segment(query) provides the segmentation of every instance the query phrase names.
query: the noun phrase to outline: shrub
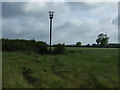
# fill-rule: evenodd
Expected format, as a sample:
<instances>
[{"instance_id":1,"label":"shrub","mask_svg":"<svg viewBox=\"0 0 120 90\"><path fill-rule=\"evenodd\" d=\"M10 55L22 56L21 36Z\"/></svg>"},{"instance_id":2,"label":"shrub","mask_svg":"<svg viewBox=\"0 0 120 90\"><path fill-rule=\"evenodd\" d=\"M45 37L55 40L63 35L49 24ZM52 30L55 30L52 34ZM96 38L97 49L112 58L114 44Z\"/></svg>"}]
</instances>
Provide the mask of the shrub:
<instances>
[{"instance_id":1,"label":"shrub","mask_svg":"<svg viewBox=\"0 0 120 90\"><path fill-rule=\"evenodd\" d=\"M65 45L63 44L56 44L58 45L54 45L54 48L53 53L56 54L61 54L65 52Z\"/></svg>"}]
</instances>

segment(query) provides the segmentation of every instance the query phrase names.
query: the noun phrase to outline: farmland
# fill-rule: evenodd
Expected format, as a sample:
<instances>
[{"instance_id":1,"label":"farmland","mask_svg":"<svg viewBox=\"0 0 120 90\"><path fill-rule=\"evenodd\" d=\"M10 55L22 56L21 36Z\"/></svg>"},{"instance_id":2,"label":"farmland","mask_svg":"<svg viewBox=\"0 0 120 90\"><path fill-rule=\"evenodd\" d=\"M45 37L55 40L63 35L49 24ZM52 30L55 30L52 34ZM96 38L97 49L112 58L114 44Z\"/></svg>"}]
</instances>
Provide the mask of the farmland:
<instances>
[{"instance_id":1,"label":"farmland","mask_svg":"<svg viewBox=\"0 0 120 90\"><path fill-rule=\"evenodd\" d=\"M12 52L8 52L4 51L2 54L3 75L2 80L3 78L3 88L118 88L118 49L116 48L87 48L67 47L65 53L60 55L50 55L44 54L46 55L40 55L36 53L32 52L28 52L24 51L25 52L20 51Z\"/></svg>"}]
</instances>

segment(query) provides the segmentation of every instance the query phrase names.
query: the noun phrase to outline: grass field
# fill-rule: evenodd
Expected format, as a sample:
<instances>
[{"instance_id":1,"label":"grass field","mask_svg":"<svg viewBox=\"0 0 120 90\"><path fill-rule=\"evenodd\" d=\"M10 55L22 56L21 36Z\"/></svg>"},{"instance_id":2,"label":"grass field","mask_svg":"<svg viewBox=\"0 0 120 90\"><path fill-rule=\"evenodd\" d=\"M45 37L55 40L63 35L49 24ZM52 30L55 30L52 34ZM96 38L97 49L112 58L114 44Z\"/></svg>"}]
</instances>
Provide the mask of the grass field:
<instances>
[{"instance_id":1,"label":"grass field","mask_svg":"<svg viewBox=\"0 0 120 90\"><path fill-rule=\"evenodd\" d=\"M71 47L67 48L65 54L61 55L39 55L35 53L29 52L4 52L2 53L3 71L3 88L118 88L118 49L112 48L113 49L101 48L69 48Z\"/></svg>"}]
</instances>

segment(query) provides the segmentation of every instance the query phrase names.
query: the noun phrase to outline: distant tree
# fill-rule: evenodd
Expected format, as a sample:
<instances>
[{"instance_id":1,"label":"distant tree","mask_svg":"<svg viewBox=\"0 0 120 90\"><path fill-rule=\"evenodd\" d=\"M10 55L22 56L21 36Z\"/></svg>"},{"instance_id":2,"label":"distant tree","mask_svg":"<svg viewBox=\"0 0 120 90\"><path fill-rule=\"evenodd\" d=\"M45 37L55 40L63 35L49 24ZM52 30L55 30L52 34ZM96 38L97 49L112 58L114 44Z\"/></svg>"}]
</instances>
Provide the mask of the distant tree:
<instances>
[{"instance_id":1,"label":"distant tree","mask_svg":"<svg viewBox=\"0 0 120 90\"><path fill-rule=\"evenodd\" d=\"M97 44L98 44L102 46L106 46L108 44L109 38L107 35L108 34L99 34L97 39L96 40Z\"/></svg>"},{"instance_id":2,"label":"distant tree","mask_svg":"<svg viewBox=\"0 0 120 90\"><path fill-rule=\"evenodd\" d=\"M89 47L91 45L89 44L85 45Z\"/></svg>"},{"instance_id":3,"label":"distant tree","mask_svg":"<svg viewBox=\"0 0 120 90\"><path fill-rule=\"evenodd\" d=\"M101 43L100 42L99 38L97 39L96 40L97 44Z\"/></svg>"},{"instance_id":4,"label":"distant tree","mask_svg":"<svg viewBox=\"0 0 120 90\"><path fill-rule=\"evenodd\" d=\"M81 42L77 42L76 45L77 46L81 46Z\"/></svg>"}]
</instances>

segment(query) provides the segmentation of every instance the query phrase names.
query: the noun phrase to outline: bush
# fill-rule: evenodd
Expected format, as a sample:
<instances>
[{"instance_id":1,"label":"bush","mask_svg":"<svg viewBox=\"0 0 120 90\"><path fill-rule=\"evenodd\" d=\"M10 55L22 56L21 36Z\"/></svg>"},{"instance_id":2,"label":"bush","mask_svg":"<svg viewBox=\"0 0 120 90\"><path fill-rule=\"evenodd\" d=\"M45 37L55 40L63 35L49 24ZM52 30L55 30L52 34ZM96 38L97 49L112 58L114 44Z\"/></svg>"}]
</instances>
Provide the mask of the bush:
<instances>
[{"instance_id":1,"label":"bush","mask_svg":"<svg viewBox=\"0 0 120 90\"><path fill-rule=\"evenodd\" d=\"M54 45L54 48L53 53L56 54L61 54L65 52L65 45L63 44L56 44L58 45Z\"/></svg>"}]
</instances>

